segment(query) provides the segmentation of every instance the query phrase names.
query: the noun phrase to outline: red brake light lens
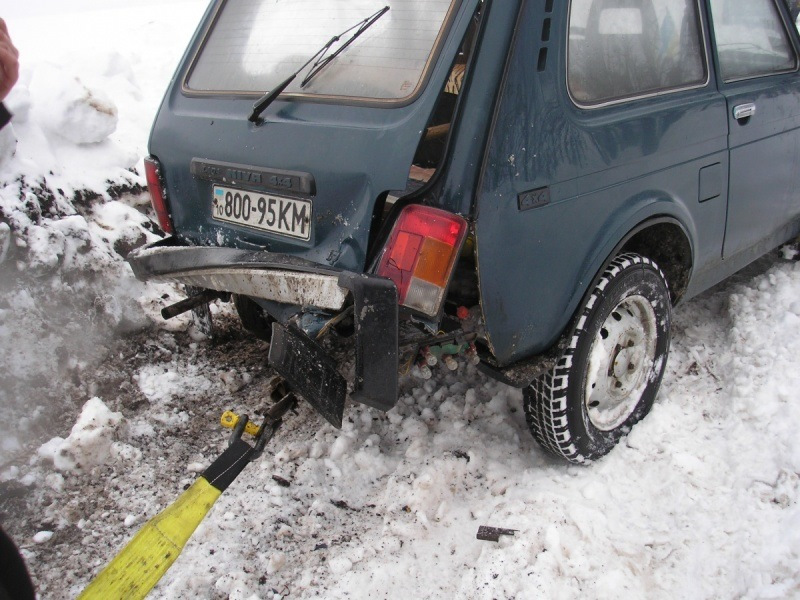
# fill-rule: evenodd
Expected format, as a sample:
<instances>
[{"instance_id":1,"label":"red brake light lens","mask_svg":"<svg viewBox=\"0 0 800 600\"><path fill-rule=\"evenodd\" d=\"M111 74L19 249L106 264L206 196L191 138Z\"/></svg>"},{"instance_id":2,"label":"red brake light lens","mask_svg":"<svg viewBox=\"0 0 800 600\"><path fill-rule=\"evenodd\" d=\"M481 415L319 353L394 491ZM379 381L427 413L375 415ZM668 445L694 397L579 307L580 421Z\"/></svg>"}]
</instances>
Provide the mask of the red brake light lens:
<instances>
[{"instance_id":1,"label":"red brake light lens","mask_svg":"<svg viewBox=\"0 0 800 600\"><path fill-rule=\"evenodd\" d=\"M159 225L164 232L170 234L174 234L174 230L166 200L166 191L163 184L163 179L161 175L161 169L159 161L153 157L146 157L144 160L145 172L152 205L158 219Z\"/></svg>"},{"instance_id":2,"label":"red brake light lens","mask_svg":"<svg viewBox=\"0 0 800 600\"><path fill-rule=\"evenodd\" d=\"M403 209L394 226L378 263L377 274L392 279L397 287L400 304L434 318L439 314L449 280L468 229L467 222L461 217L442 210L419 205L411 205Z\"/></svg>"}]
</instances>

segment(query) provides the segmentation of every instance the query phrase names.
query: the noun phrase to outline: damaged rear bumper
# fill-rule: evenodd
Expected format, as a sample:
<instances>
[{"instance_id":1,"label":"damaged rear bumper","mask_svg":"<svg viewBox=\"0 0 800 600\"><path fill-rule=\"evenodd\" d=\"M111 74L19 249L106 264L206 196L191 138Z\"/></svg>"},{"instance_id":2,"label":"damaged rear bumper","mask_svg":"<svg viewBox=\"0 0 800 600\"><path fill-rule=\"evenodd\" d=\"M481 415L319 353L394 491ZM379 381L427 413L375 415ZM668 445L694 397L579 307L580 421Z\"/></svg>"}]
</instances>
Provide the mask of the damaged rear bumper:
<instances>
[{"instance_id":1,"label":"damaged rear bumper","mask_svg":"<svg viewBox=\"0 0 800 600\"><path fill-rule=\"evenodd\" d=\"M343 308L348 291L337 284L341 271L290 256L261 251L253 251L216 247L200 247L177 245L173 238L167 238L131 253L128 260L136 277L141 280L176 282L195 287L243 295L307 308L312 307L335 311Z\"/></svg>"},{"instance_id":2,"label":"damaged rear bumper","mask_svg":"<svg viewBox=\"0 0 800 600\"><path fill-rule=\"evenodd\" d=\"M354 309L355 379L349 384L339 372L335 363L322 347L292 324L275 323L269 357L271 366L279 373L333 425L340 427L348 387L352 399L384 411L392 408L397 400L398 374L398 305L397 290L393 282L385 278L327 267L291 256L268 252L215 247L197 247L180 245L174 238L167 238L131 253L128 260L137 279L181 283L191 286L243 295L296 306L302 309L321 309L336 313L352 304Z\"/></svg>"}]
</instances>

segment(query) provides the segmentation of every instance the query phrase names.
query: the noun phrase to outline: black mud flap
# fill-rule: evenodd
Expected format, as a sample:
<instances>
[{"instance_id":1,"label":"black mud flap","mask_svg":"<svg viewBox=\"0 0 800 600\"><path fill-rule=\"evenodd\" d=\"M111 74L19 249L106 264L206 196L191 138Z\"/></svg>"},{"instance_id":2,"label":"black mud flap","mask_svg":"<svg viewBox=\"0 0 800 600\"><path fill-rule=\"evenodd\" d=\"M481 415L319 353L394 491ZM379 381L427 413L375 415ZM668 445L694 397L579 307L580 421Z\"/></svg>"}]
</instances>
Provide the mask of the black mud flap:
<instances>
[{"instance_id":1,"label":"black mud flap","mask_svg":"<svg viewBox=\"0 0 800 600\"><path fill-rule=\"evenodd\" d=\"M192 319L195 326L204 336L210 339L214 339L214 327L210 307L208 303L204 303L192 309ZM188 298L201 295L205 291L204 289L186 285L185 287Z\"/></svg>"},{"instance_id":2,"label":"black mud flap","mask_svg":"<svg viewBox=\"0 0 800 600\"><path fill-rule=\"evenodd\" d=\"M334 360L319 345L302 333L293 328L288 328L278 323L272 323L272 337L269 352L269 363L277 372L287 380L293 390L307 401L329 422L336 428L341 428L344 407L347 391L347 383L338 371Z\"/></svg>"},{"instance_id":3,"label":"black mud flap","mask_svg":"<svg viewBox=\"0 0 800 600\"><path fill-rule=\"evenodd\" d=\"M371 277L350 273L342 273L339 279L339 285L351 291L354 299L356 375L351 399L386 412L396 405L398 394L398 311L398 294L395 284L390 280L377 277Z\"/></svg>"}]
</instances>

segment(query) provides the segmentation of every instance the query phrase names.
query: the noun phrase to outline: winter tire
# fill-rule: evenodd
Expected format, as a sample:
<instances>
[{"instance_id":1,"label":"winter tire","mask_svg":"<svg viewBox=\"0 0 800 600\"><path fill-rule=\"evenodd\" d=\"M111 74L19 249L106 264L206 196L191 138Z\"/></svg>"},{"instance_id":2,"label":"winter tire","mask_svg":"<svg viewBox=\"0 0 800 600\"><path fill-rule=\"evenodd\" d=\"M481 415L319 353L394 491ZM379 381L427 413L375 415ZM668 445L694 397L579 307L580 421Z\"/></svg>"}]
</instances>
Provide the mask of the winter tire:
<instances>
[{"instance_id":1,"label":"winter tire","mask_svg":"<svg viewBox=\"0 0 800 600\"><path fill-rule=\"evenodd\" d=\"M554 368L539 377L524 390L524 406L527 422L535 439L547 451L575 463L583 463L606 455L630 429L650 411L665 369L670 340L671 305L667 282L661 270L649 259L636 254L621 254L612 261L583 305L568 347Z\"/></svg>"}]
</instances>

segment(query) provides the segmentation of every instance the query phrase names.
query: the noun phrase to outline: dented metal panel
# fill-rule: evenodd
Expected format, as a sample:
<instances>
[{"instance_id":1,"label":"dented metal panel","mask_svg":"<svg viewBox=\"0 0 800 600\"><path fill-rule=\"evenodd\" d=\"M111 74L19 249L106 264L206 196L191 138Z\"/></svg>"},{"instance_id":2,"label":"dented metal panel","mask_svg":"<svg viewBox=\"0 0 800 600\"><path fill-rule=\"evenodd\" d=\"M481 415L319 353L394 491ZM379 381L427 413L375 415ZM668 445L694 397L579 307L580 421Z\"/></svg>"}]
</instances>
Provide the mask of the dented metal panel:
<instances>
[{"instance_id":1,"label":"dented metal panel","mask_svg":"<svg viewBox=\"0 0 800 600\"><path fill-rule=\"evenodd\" d=\"M303 307L315 307L333 310L342 309L348 292L337 285L338 278L334 276L310 273L240 268L228 269L207 269L173 273L168 276L160 276L155 279L165 281L173 281L196 287L228 292Z\"/></svg>"},{"instance_id":2,"label":"dented metal panel","mask_svg":"<svg viewBox=\"0 0 800 600\"><path fill-rule=\"evenodd\" d=\"M221 291L304 307L314 307L337 311L342 308L349 292L338 285L340 270L323 267L295 257L280 255L262 251L256 252L225 248L189 247L176 246L176 238L168 238L154 245L132 252L128 259L135 274L139 279L177 282L196 287Z\"/></svg>"}]
</instances>

